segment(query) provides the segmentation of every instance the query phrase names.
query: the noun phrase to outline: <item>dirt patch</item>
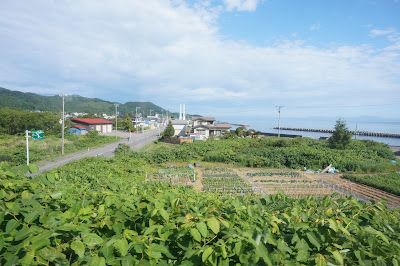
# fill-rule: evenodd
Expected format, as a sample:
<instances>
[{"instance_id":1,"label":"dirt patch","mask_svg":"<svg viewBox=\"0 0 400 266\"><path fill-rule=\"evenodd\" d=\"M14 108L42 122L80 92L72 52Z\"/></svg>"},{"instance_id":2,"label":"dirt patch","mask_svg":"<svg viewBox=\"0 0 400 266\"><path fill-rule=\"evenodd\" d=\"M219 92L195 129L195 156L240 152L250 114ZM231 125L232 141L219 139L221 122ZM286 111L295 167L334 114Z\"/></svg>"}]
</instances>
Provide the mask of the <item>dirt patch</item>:
<instances>
[{"instance_id":1,"label":"dirt patch","mask_svg":"<svg viewBox=\"0 0 400 266\"><path fill-rule=\"evenodd\" d=\"M193 185L194 189L198 191L202 191L203 186L202 184L203 172L201 168L196 168L196 182L193 183Z\"/></svg>"}]
</instances>

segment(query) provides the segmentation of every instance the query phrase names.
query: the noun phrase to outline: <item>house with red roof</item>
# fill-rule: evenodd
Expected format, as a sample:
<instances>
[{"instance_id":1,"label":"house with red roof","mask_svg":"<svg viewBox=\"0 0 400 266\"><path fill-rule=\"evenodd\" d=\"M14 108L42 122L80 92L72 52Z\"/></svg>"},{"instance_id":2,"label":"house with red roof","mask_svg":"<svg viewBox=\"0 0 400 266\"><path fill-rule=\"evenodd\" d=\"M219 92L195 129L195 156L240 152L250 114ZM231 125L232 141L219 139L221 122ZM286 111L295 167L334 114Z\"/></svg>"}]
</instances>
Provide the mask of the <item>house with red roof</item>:
<instances>
[{"instance_id":1,"label":"house with red roof","mask_svg":"<svg viewBox=\"0 0 400 266\"><path fill-rule=\"evenodd\" d=\"M73 118L69 120L74 123L78 126L85 128L88 132L94 130L98 131L100 133L107 133L112 132L112 128L113 122L108 120L96 118L95 119L91 118Z\"/></svg>"},{"instance_id":2,"label":"house with red roof","mask_svg":"<svg viewBox=\"0 0 400 266\"><path fill-rule=\"evenodd\" d=\"M83 126L77 125L73 126L71 126L70 130L69 128L69 133L72 135L85 135L87 133L87 129Z\"/></svg>"}]
</instances>

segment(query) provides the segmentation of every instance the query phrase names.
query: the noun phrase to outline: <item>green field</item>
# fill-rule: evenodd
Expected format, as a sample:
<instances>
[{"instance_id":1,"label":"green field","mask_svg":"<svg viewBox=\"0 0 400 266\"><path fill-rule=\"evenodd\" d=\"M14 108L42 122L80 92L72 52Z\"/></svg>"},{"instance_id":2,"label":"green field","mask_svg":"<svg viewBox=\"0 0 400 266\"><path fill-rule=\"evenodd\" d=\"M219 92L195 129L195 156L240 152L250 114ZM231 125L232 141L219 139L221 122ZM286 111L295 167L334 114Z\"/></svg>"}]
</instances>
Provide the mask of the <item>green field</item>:
<instances>
[{"instance_id":1,"label":"green field","mask_svg":"<svg viewBox=\"0 0 400 266\"><path fill-rule=\"evenodd\" d=\"M62 144L61 136L52 135L48 136L45 135L43 140L34 140L29 137L29 155L31 163L36 163L42 161L49 160L61 156ZM25 136L15 135L12 136L8 135L0 135L0 161L6 161L15 165L22 164L26 164L26 140ZM87 150L88 147L93 147L116 141L120 139L116 140L115 137L107 136L92 135L90 134L81 136L75 135L73 136L66 133L64 143L64 153L67 154L73 153L82 150Z\"/></svg>"}]
</instances>

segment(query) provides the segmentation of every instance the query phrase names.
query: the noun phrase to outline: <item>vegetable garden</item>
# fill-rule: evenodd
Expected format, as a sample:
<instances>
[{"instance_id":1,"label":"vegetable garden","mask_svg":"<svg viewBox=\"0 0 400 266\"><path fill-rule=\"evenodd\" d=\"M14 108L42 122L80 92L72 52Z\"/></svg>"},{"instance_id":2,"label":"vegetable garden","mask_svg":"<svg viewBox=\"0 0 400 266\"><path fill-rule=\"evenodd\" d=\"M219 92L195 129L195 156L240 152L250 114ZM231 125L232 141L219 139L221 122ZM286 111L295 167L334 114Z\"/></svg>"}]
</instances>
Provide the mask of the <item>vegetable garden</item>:
<instances>
[{"instance_id":1,"label":"vegetable garden","mask_svg":"<svg viewBox=\"0 0 400 266\"><path fill-rule=\"evenodd\" d=\"M232 196L242 196L249 193L255 193L253 186L249 184L242 178L230 168L219 167L211 168L207 167L203 172L202 185L203 183L203 192L216 192L222 195L228 194Z\"/></svg>"},{"instance_id":2,"label":"vegetable garden","mask_svg":"<svg viewBox=\"0 0 400 266\"><path fill-rule=\"evenodd\" d=\"M193 183L195 173L194 170L188 167L183 167L172 166L160 170L156 173L146 173L146 177L145 181L151 181L151 180L155 181L168 182L172 185L179 185L192 186L192 181Z\"/></svg>"}]
</instances>

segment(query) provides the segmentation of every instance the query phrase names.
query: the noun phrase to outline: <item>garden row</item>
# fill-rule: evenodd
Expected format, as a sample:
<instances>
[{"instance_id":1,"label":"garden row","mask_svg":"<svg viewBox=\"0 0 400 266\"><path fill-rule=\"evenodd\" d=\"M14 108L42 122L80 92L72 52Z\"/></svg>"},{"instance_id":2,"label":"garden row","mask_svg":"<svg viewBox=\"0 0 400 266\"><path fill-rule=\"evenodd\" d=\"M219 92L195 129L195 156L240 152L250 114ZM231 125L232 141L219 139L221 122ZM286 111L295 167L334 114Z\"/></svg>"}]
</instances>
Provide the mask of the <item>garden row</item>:
<instances>
[{"instance_id":1,"label":"garden row","mask_svg":"<svg viewBox=\"0 0 400 266\"><path fill-rule=\"evenodd\" d=\"M352 175L348 174L342 176L345 178L354 182L366 185L400 196L400 174L398 173L393 173L389 174L366 175Z\"/></svg>"}]
</instances>

